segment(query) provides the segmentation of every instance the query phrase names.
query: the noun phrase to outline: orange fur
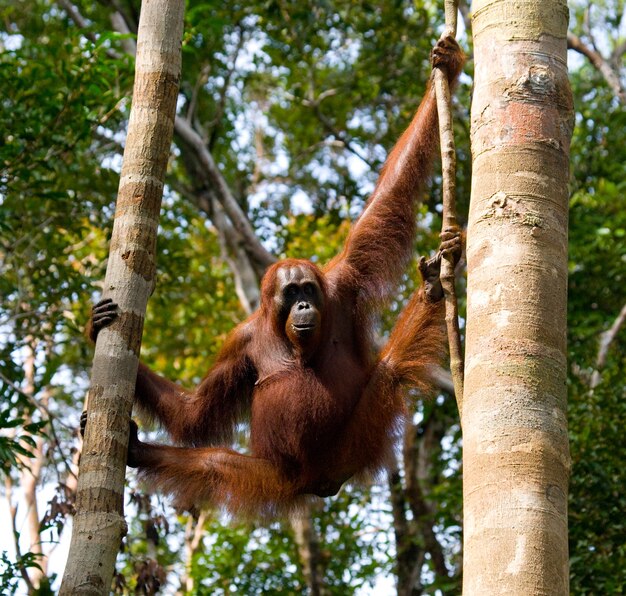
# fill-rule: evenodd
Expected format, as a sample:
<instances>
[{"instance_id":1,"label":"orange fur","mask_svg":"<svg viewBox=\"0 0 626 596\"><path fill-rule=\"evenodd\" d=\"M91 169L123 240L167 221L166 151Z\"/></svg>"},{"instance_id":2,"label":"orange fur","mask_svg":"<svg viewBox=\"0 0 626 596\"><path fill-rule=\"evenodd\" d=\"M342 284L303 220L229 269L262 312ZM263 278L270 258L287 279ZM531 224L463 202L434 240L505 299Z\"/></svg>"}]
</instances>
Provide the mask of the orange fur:
<instances>
[{"instance_id":1,"label":"orange fur","mask_svg":"<svg viewBox=\"0 0 626 596\"><path fill-rule=\"evenodd\" d=\"M168 447L137 442L131 445L133 460L156 487L174 495L181 507L205 504L221 505L235 515L273 515L295 508L312 494L333 495L348 478L374 474L388 463L406 411L401 389L404 384L428 389L427 369L443 355L442 305L427 302L421 289L411 298L381 354L376 356L372 338L373 320L394 291L410 259L415 235L415 213L419 193L427 177L437 138L436 104L430 89L413 120L392 151L363 214L352 228L343 251L322 270L306 260L287 259L271 267L263 278L260 309L231 332L212 369L193 392L188 392L140 364L136 389L136 403L144 412L160 421L175 441L188 447ZM305 351L290 341L279 313L281 268L298 268L317 281L323 298L320 302L321 328L316 328L315 350ZM229 443L238 419L250 417L250 455L240 454L222 445ZM457 46L446 58L451 80L455 79L464 60Z\"/></svg>"}]
</instances>

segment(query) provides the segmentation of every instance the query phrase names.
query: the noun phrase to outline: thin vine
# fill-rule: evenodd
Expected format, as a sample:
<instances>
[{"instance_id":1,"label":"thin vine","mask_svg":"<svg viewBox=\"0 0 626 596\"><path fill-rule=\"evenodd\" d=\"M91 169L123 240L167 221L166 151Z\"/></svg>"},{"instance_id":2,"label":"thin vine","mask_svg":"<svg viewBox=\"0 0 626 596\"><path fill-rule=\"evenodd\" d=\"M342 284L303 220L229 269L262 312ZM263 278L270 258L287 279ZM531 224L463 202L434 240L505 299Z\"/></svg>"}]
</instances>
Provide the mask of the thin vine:
<instances>
[{"instance_id":1,"label":"thin vine","mask_svg":"<svg viewBox=\"0 0 626 596\"><path fill-rule=\"evenodd\" d=\"M434 82L437 104L441 151L443 203L443 229L458 227L456 204L456 154L452 123L451 95L446 74L440 69L435 69ZM464 385L464 367L459 325L458 308L455 285L455 275L453 257L442 259L440 276L445 298L445 317L449 343L451 371L459 414L462 420L462 405ZM458 7L456 0L445 0L446 28L443 35L456 36Z\"/></svg>"}]
</instances>

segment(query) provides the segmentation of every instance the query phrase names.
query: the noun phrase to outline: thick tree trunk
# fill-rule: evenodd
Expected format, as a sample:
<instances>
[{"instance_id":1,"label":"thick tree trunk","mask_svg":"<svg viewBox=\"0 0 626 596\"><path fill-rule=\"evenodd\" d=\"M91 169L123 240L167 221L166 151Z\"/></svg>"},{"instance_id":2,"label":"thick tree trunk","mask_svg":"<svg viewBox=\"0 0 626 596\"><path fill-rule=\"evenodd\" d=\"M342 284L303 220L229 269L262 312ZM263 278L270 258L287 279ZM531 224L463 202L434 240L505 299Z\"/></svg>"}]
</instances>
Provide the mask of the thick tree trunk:
<instances>
[{"instance_id":1,"label":"thick tree trunk","mask_svg":"<svg viewBox=\"0 0 626 596\"><path fill-rule=\"evenodd\" d=\"M566 415L566 285L567 277L568 159L573 110L566 65L568 11L565 0L478 0L473 3L475 81L472 115L473 182L468 233L468 290L465 394L463 405L464 460L464 594L568 594L567 493L569 463Z\"/></svg>"},{"instance_id":2,"label":"thick tree trunk","mask_svg":"<svg viewBox=\"0 0 626 596\"><path fill-rule=\"evenodd\" d=\"M148 298L154 286L156 236L165 172L170 150L180 74L184 3L180 0L145 0L142 5L138 37L133 102L124 154L114 225L103 295L119 303L120 316L111 327L104 329L98 337L93 365L87 428L81 460L71 547L60 594L109 594L116 556L126 529L123 513L123 495L129 426L145 311Z\"/></svg>"}]
</instances>

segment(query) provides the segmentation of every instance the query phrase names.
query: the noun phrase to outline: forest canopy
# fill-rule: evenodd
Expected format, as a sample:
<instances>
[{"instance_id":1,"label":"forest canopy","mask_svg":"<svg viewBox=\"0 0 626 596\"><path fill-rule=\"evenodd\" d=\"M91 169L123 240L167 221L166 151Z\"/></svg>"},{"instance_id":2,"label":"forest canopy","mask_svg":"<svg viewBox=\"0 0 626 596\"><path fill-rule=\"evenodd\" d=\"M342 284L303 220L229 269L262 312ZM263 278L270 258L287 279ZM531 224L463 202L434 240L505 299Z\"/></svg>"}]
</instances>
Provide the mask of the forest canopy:
<instances>
[{"instance_id":1,"label":"forest canopy","mask_svg":"<svg viewBox=\"0 0 626 596\"><path fill-rule=\"evenodd\" d=\"M443 29L442 3L425 1L376 3L340 1L187 2L179 103L159 229L156 289L149 302L141 356L153 369L190 387L204 375L229 331L258 305L263 250L275 257L303 257L325 264L337 251L372 189L385 157L414 113L430 77L429 52ZM67 525L73 513L79 439L77 431L93 351L83 332L91 306L101 293L131 98L139 2L0 1L0 132L0 407L1 527L13 529L0 540L0 583L7 594L36 585L57 587L67 548ZM153 593L156 585L198 594L283 592L306 593L316 581L329 593L367 593L374 586L390 593L417 572L419 593L458 593L461 575L461 435L454 399L444 381L438 397L429 403L413 397L414 418L388 482L346 490L316 507L302 523L277 522L268 526L225 523L217 512L178 516L165 499L146 493L129 473L126 509L130 529L116 564L116 589ZM568 326L568 411L572 463L569 504L571 593L619 593L626 584L626 509L623 429L626 425L626 141L625 2L570 2L569 69L576 113L571 149ZM470 187L469 110L473 71L471 34L465 2L461 4L465 25L459 38L469 58L453 103L458 166L457 190L461 223L466 225ZM433 254L441 227L440 175L435 173L420 210L415 255ZM380 323L385 334L418 279L413 265L393 306ZM254 231L254 241L243 237L223 206L225 193L236 202L238 213ZM418 491L407 491L407 475L417 478Z\"/></svg>"}]
</instances>

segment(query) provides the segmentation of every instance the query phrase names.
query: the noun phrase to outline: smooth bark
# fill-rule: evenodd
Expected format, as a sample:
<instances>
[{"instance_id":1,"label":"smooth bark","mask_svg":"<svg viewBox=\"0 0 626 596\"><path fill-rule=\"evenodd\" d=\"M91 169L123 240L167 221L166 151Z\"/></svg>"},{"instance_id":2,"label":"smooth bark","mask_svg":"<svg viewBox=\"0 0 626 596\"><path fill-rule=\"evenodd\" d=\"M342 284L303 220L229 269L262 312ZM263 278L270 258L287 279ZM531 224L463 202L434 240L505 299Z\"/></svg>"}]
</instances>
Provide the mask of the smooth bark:
<instances>
[{"instance_id":1,"label":"smooth bark","mask_svg":"<svg viewBox=\"0 0 626 596\"><path fill-rule=\"evenodd\" d=\"M568 10L565 0L478 0L472 4L475 71L472 117L473 176L467 245L468 294L464 399L463 403L464 463L464 594L568 594L567 499L569 460L566 413L566 310L567 286L568 160L573 118L573 109L566 65Z\"/></svg>"}]
</instances>

